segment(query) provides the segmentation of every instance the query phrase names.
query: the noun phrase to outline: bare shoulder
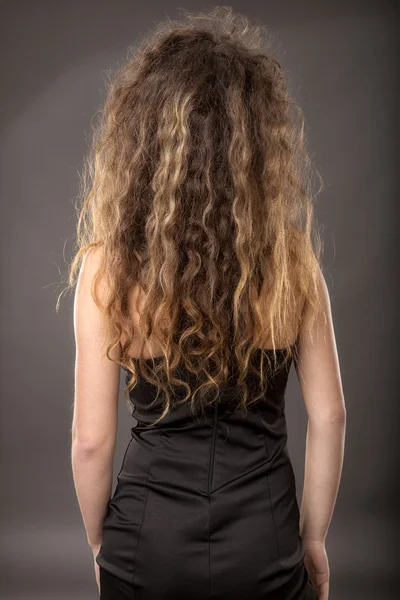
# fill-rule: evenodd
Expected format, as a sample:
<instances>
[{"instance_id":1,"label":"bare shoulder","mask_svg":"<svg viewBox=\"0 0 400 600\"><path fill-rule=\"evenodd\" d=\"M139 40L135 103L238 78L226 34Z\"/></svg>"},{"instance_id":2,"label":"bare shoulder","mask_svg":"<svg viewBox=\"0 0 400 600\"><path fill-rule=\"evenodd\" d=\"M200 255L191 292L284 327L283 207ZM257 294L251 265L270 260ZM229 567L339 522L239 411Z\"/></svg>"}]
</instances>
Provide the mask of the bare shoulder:
<instances>
[{"instance_id":1,"label":"bare shoulder","mask_svg":"<svg viewBox=\"0 0 400 600\"><path fill-rule=\"evenodd\" d=\"M104 344L108 345L107 330L107 322L104 313L104 307L107 301L108 293L103 277L96 278L101 268L103 259L103 249L100 247L91 247L83 256L77 282L74 303L74 325L77 344L79 348L91 346L89 354L94 352L93 343L97 344L96 349L104 351ZM113 349L113 354L118 357L119 349Z\"/></svg>"},{"instance_id":2,"label":"bare shoulder","mask_svg":"<svg viewBox=\"0 0 400 600\"><path fill-rule=\"evenodd\" d=\"M97 297L101 304L103 305L107 296L107 288L104 278L96 277L100 271L104 260L104 251L102 246L93 246L87 250L82 259L81 265L78 278L76 292L78 298L84 296L87 302L86 307L87 309L93 301L92 294L94 290L94 285L96 282L96 291Z\"/></svg>"},{"instance_id":3,"label":"bare shoulder","mask_svg":"<svg viewBox=\"0 0 400 600\"><path fill-rule=\"evenodd\" d=\"M85 281L93 280L94 277L100 268L103 262L104 258L104 251L102 246L93 246L86 251L82 259L79 277L80 281L84 280Z\"/></svg>"},{"instance_id":4,"label":"bare shoulder","mask_svg":"<svg viewBox=\"0 0 400 600\"><path fill-rule=\"evenodd\" d=\"M298 355L295 366L302 392L307 412L310 419L324 419L343 418L345 411L345 406L338 353L329 291L322 269L318 270L317 286L319 299L319 309L313 313L307 303L304 308L303 318L299 335L299 344Z\"/></svg>"}]
</instances>

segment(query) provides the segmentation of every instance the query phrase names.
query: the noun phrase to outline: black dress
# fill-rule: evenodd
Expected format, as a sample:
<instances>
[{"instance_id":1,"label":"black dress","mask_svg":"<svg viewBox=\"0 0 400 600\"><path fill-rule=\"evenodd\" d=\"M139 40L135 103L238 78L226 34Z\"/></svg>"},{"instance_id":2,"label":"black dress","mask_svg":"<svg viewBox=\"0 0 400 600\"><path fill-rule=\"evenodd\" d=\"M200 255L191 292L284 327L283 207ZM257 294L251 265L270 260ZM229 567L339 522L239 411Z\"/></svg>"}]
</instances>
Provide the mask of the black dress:
<instances>
[{"instance_id":1,"label":"black dress","mask_svg":"<svg viewBox=\"0 0 400 600\"><path fill-rule=\"evenodd\" d=\"M271 377L266 395L245 412L232 412L232 389L227 386L220 390L218 401L201 416L192 417L188 403L178 405L154 428L145 427L161 414L161 397L148 409L155 397L156 387L142 379L130 393L136 425L126 451L104 523L102 545L96 559L101 572L101 598L143 600L313 600L317 598L304 564L304 548L299 532L299 514L294 473L286 445L285 392L291 361ZM189 382L193 376L187 371L185 376Z\"/></svg>"}]
</instances>

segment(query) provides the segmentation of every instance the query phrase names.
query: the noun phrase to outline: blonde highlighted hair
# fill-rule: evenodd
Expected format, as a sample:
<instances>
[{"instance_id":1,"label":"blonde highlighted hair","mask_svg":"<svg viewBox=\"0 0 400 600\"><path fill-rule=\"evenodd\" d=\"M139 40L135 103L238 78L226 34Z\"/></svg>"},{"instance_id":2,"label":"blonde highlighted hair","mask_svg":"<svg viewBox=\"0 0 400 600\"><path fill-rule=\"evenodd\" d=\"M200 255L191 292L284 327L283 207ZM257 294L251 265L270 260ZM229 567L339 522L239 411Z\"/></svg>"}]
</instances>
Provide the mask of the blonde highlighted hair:
<instances>
[{"instance_id":1,"label":"blonde highlighted hair","mask_svg":"<svg viewBox=\"0 0 400 600\"><path fill-rule=\"evenodd\" d=\"M313 212L313 176L320 177L306 149L303 112L289 92L284 69L270 51L271 37L265 27L226 7L217 7L207 13L184 13L181 18L160 23L134 47L129 48L127 60L109 80L106 100L94 131L92 146L85 160L81 186L76 251L70 265L68 287L74 287L83 255L93 247L101 248L101 266L95 279L94 298L106 316L110 351L125 336L120 363L133 373L125 392L136 385L140 373L163 393L164 410L157 423L167 414L173 404L175 386L187 388L185 400L193 404L197 396L203 406L213 401L212 391L227 383L233 371L238 391L237 408L245 408L259 399L268 388L268 375L277 363L259 349L266 338L272 341L274 359L278 348L284 348L285 362L294 354L293 332L300 329L303 313L297 310L299 297L315 315L319 307L318 282L322 244ZM164 356L150 367L150 361L132 361L127 351L139 332L132 321L129 300L133 289L140 290L140 326L142 349L155 339ZM179 364L197 375L198 386L192 390L179 376ZM248 376L251 371L259 380L258 391L249 393ZM103 281L108 295L102 303L96 290L99 282Z\"/></svg>"}]
</instances>

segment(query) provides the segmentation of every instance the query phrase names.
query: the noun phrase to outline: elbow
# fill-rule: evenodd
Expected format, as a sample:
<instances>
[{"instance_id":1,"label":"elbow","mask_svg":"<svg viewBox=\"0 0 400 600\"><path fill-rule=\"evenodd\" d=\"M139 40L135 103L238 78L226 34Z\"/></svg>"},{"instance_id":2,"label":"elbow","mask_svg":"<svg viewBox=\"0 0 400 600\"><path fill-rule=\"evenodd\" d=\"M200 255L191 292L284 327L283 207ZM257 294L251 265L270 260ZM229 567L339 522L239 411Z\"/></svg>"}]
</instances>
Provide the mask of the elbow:
<instances>
[{"instance_id":1,"label":"elbow","mask_svg":"<svg viewBox=\"0 0 400 600\"><path fill-rule=\"evenodd\" d=\"M108 453L114 451L114 447L107 441L96 439L85 439L79 438L73 435L72 444L72 451L75 456L84 460L88 460L100 454Z\"/></svg>"},{"instance_id":2,"label":"elbow","mask_svg":"<svg viewBox=\"0 0 400 600\"><path fill-rule=\"evenodd\" d=\"M344 426L346 425L347 417L346 409L343 405L343 407L324 413L318 412L318 414L312 415L308 415L309 421L318 425L331 425Z\"/></svg>"},{"instance_id":3,"label":"elbow","mask_svg":"<svg viewBox=\"0 0 400 600\"><path fill-rule=\"evenodd\" d=\"M75 457L84 461L89 460L98 455L99 451L101 450L101 446L93 442L83 441L79 440L75 440L72 444L72 452Z\"/></svg>"}]
</instances>

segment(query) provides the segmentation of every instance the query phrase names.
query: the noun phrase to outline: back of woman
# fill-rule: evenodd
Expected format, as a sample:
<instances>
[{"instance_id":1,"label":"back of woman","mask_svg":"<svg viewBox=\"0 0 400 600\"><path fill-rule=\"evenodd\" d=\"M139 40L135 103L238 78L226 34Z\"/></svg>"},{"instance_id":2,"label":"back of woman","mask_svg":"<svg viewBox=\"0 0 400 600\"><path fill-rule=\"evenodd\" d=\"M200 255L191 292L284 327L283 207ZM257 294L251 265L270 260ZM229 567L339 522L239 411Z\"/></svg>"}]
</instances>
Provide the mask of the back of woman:
<instances>
[{"instance_id":1,"label":"back of woman","mask_svg":"<svg viewBox=\"0 0 400 600\"><path fill-rule=\"evenodd\" d=\"M281 65L272 55L266 30L223 6L205 14L187 14L180 20L162 23L137 46L111 81L84 172L76 254L70 268L70 285L77 283L74 316L77 351L72 455L74 478L102 600L212 600L305 600L329 598L329 569L325 541L334 507L342 467L346 415L328 293L321 267L322 243L314 221L312 184L314 171L305 146L302 112L289 93ZM298 375L308 417L305 475L301 508L297 504L295 476L287 448L285 392L292 365ZM111 490L121 367L124 374L126 404L133 418L131 432L113 494Z\"/></svg>"}]
</instances>

